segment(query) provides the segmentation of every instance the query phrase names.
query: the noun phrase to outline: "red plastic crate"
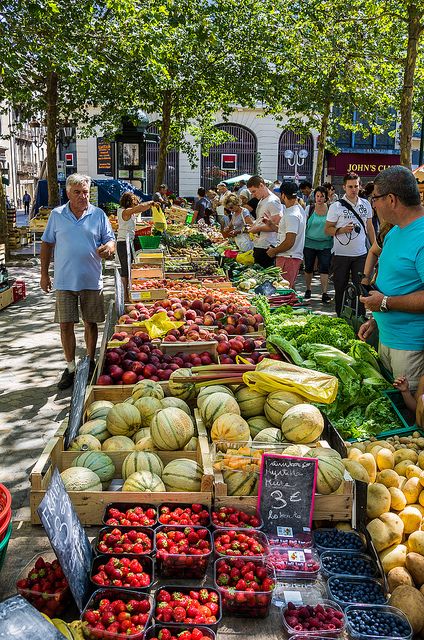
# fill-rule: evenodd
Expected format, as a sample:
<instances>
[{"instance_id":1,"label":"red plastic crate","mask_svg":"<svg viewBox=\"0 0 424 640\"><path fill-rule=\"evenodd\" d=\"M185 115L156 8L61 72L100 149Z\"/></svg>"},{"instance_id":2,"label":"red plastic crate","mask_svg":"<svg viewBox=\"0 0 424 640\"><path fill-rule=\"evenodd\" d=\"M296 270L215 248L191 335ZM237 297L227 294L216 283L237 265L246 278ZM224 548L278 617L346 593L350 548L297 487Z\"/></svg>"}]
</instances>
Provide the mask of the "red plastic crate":
<instances>
[{"instance_id":1,"label":"red plastic crate","mask_svg":"<svg viewBox=\"0 0 424 640\"><path fill-rule=\"evenodd\" d=\"M16 302L20 300L22 300L26 298L26 285L24 281L22 280L16 280L13 286L13 301Z\"/></svg>"}]
</instances>

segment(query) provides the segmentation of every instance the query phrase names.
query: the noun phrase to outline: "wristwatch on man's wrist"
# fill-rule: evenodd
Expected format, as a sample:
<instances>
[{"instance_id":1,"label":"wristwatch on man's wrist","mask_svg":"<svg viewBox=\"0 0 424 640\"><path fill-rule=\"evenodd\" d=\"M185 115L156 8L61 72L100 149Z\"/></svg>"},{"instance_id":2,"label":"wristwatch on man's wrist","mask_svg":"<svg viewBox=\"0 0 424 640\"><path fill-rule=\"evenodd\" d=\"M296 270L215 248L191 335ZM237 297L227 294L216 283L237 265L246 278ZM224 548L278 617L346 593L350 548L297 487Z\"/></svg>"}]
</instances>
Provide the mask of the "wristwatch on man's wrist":
<instances>
[{"instance_id":1,"label":"wristwatch on man's wrist","mask_svg":"<svg viewBox=\"0 0 424 640\"><path fill-rule=\"evenodd\" d=\"M387 304L388 298L387 294L386 296L384 296L381 302L379 311L382 312L388 312L389 310Z\"/></svg>"}]
</instances>

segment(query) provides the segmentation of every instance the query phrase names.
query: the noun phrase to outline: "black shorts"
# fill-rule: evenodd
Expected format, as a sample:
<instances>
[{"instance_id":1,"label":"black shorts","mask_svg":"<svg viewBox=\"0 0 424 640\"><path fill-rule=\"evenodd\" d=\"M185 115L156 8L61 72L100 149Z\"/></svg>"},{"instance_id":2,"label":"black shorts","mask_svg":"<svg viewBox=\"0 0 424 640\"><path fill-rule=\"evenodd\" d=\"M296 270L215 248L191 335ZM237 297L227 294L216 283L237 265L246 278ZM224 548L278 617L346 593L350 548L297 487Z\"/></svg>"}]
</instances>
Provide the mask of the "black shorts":
<instances>
[{"instance_id":1,"label":"black shorts","mask_svg":"<svg viewBox=\"0 0 424 640\"><path fill-rule=\"evenodd\" d=\"M120 273L121 277L126 278L129 276L128 271L128 263L127 246L126 241L117 241L116 247L119 260L120 264ZM130 241L131 258L131 262L133 261L134 257L133 243Z\"/></svg>"},{"instance_id":2,"label":"black shorts","mask_svg":"<svg viewBox=\"0 0 424 640\"><path fill-rule=\"evenodd\" d=\"M254 247L253 252L254 258L254 262L264 268L267 268L275 265L275 258L272 258L267 255L267 249L263 248Z\"/></svg>"},{"instance_id":3,"label":"black shorts","mask_svg":"<svg viewBox=\"0 0 424 640\"><path fill-rule=\"evenodd\" d=\"M332 256L330 247L322 250L304 247L304 271L308 274L313 273L314 269L315 260L318 259L319 271L322 274L328 274L329 272L331 261Z\"/></svg>"}]
</instances>

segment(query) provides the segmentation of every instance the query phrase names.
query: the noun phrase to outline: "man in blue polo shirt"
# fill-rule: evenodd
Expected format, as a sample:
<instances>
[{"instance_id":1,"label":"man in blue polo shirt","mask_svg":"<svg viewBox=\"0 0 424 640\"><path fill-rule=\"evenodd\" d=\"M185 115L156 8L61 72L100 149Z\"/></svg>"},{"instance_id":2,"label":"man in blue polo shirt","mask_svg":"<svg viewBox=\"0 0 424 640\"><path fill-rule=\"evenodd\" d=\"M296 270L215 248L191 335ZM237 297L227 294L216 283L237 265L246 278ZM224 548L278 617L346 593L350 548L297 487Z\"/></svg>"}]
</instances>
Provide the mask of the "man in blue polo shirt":
<instances>
[{"instance_id":1,"label":"man in blue polo shirt","mask_svg":"<svg viewBox=\"0 0 424 640\"><path fill-rule=\"evenodd\" d=\"M85 328L85 338L87 353L90 358L90 375L94 372L95 363L94 359L98 333L97 323L105 321L104 311L102 269L102 259L111 258L115 250L115 237L108 219L103 210L90 204L89 199L91 177L73 173L66 180L66 190L69 200L67 204L53 209L50 215L46 229L42 237L41 254L41 277L40 286L46 292L51 291L52 285L49 274L49 266L54 251L54 287L56 291L55 322L60 323L61 340L67 365L58 384L59 389L66 389L73 384L75 372L75 353L76 345L74 323L79 322L78 301L80 305Z\"/></svg>"}]
</instances>

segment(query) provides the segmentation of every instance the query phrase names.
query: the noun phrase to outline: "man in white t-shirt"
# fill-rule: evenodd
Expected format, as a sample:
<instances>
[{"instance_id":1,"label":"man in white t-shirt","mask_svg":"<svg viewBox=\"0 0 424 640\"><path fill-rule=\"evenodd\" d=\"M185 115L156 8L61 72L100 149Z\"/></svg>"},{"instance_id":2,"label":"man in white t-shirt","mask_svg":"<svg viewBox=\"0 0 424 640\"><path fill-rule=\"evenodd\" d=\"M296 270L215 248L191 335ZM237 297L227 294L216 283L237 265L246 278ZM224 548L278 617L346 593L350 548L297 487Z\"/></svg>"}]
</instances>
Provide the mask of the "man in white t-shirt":
<instances>
[{"instance_id":1,"label":"man in white t-shirt","mask_svg":"<svg viewBox=\"0 0 424 640\"><path fill-rule=\"evenodd\" d=\"M250 227L249 231L255 234L254 245L254 257L255 263L265 268L274 265L274 258L270 257L267 252L270 247L275 246L278 242L278 227L282 213L280 199L268 189L262 177L258 176L253 176L247 181L247 186L253 198L257 198L259 202L256 209L256 222Z\"/></svg>"},{"instance_id":2,"label":"man in white t-shirt","mask_svg":"<svg viewBox=\"0 0 424 640\"><path fill-rule=\"evenodd\" d=\"M367 248L366 243L367 235L371 246L375 240L375 233L372 221L373 212L370 203L366 200L358 197L360 181L358 175L354 173L349 173L344 178L343 182L344 196L330 205L327 215L325 230L327 234L334 237L333 255L333 279L335 290L335 306L337 315L341 316L343 295L350 278L355 285L360 283L367 255ZM362 315L365 311L364 306L360 304L359 311Z\"/></svg>"},{"instance_id":3,"label":"man in white t-shirt","mask_svg":"<svg viewBox=\"0 0 424 640\"><path fill-rule=\"evenodd\" d=\"M268 249L267 254L271 257L276 257L276 266L281 267L282 277L290 282L290 287L293 288L296 280L303 257L303 250L305 241L306 219L303 209L297 202L297 196L298 186L294 181L284 182L280 185L281 200L285 208L278 227L278 246Z\"/></svg>"}]
</instances>

